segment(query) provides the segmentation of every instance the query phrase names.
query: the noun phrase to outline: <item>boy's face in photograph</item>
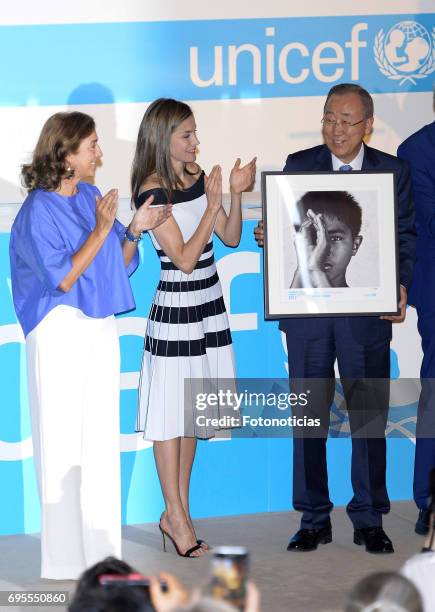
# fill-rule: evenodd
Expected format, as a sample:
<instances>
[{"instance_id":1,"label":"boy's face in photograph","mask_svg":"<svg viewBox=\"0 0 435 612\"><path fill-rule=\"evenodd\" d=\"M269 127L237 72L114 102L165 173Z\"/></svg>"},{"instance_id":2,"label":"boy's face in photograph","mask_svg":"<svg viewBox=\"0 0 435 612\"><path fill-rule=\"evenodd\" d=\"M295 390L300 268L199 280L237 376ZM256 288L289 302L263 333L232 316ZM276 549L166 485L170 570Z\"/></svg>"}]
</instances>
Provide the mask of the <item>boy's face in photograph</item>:
<instances>
[{"instance_id":1,"label":"boy's face in photograph","mask_svg":"<svg viewBox=\"0 0 435 612\"><path fill-rule=\"evenodd\" d=\"M333 287L340 287L347 286L345 275L348 266L351 259L357 252L362 241L362 236L353 237L349 226L339 220L336 216L325 215L323 216L329 243L329 251L326 257L323 265L325 274Z\"/></svg>"}]
</instances>

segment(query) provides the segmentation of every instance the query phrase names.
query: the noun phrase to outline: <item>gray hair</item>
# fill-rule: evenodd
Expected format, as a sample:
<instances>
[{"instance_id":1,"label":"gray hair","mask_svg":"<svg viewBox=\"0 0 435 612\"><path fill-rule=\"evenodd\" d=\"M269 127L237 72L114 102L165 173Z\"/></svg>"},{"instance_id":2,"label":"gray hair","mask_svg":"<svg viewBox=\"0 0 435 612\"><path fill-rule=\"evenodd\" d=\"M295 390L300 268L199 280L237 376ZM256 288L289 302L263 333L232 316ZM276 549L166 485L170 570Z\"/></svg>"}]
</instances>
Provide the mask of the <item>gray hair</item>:
<instances>
[{"instance_id":1,"label":"gray hair","mask_svg":"<svg viewBox=\"0 0 435 612\"><path fill-rule=\"evenodd\" d=\"M423 605L421 597L413 583L403 576L395 572L376 572L364 578L357 583L349 594L345 609L345 612L423 612Z\"/></svg>"}]
</instances>

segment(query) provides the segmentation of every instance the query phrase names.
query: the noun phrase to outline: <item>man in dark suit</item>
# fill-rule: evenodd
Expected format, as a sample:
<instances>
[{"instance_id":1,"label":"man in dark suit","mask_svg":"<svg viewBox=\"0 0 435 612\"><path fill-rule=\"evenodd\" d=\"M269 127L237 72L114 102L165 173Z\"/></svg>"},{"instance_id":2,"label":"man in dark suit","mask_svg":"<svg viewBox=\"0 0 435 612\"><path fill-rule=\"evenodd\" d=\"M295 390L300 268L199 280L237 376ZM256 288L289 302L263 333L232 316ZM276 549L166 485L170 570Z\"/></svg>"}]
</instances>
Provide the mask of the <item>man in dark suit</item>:
<instances>
[{"instance_id":1,"label":"man in dark suit","mask_svg":"<svg viewBox=\"0 0 435 612\"><path fill-rule=\"evenodd\" d=\"M424 536L429 530L429 511L426 506L429 495L429 476L431 469L435 467L435 121L409 137L398 149L398 156L408 162L411 170L416 216L417 242L417 255L413 281L410 289L409 302L417 308L418 318L418 329L422 339L423 361L421 366L422 392L419 400L416 440L414 475L414 498L420 513L414 530Z\"/></svg>"},{"instance_id":2,"label":"man in dark suit","mask_svg":"<svg viewBox=\"0 0 435 612\"><path fill-rule=\"evenodd\" d=\"M373 100L368 92L356 84L340 84L331 89L325 101L322 132L325 144L291 154L287 158L284 171L312 171L395 170L398 203L399 258L400 262L400 315L378 318L373 316L289 318L280 321L280 329L286 333L290 380L294 382L311 379L311 410L320 417L324 434L294 435L293 480L293 506L302 513L301 528L289 542L288 550L307 551L317 549L318 544L332 541L330 514L333 507L329 497L326 458L326 436L329 423L329 409L334 397L334 365L336 358L343 386L352 434L352 467L351 476L354 495L346 509L354 527L354 543L365 544L367 552L386 553L394 551L391 541L382 528L382 515L389 511L390 505L386 487L386 452L385 429L389 395L391 322L404 321L408 289L412 276L415 246L414 219L409 171L405 162L364 144L363 139L371 133L373 124ZM254 233L260 246L264 238L261 221Z\"/></svg>"}]
</instances>

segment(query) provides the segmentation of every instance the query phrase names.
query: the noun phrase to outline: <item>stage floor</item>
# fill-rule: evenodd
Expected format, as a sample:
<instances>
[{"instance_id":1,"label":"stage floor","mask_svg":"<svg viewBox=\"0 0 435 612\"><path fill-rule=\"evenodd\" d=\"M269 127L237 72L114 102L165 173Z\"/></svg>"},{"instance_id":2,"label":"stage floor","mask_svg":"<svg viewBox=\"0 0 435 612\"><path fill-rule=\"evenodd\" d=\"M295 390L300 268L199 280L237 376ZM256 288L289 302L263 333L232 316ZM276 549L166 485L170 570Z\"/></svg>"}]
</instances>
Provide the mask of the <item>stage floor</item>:
<instances>
[{"instance_id":1,"label":"stage floor","mask_svg":"<svg viewBox=\"0 0 435 612\"><path fill-rule=\"evenodd\" d=\"M290 553L286 551L287 540L299 528L299 513L268 513L208 519L195 521L198 536L215 545L231 544L247 546L251 553L251 575L262 591L263 610L274 612L289 610L296 612L325 612L342 610L346 595L358 579L371 572L383 570L398 570L406 559L421 548L424 540L413 532L417 512L412 502L397 502L392 504L392 512L384 519L384 528L393 541L396 552L390 555L373 555L366 553L364 547L353 545L353 530L343 508L335 508L332 516L333 530L333 542L310 553ZM179 576L189 587L208 584L209 559L185 559L177 556L171 545L169 552L163 553L161 536L155 523L123 527L123 553L126 560L142 573L151 574L166 570ZM49 589L73 591L75 582L51 581L38 579L39 567L39 539L37 535L0 536L0 590L20 590ZM62 610L56 607L38 608L34 610ZM31 608L21 608L28 612Z\"/></svg>"}]
</instances>

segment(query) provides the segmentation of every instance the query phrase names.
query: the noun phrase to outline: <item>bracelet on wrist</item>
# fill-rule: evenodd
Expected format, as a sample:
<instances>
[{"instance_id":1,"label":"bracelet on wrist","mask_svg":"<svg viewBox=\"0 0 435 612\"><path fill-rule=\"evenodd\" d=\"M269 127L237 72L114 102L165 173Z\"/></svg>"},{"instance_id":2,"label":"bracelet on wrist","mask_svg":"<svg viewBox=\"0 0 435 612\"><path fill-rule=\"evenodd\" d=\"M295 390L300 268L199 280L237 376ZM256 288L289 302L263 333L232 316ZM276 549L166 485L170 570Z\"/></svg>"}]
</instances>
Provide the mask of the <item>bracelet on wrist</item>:
<instances>
[{"instance_id":1,"label":"bracelet on wrist","mask_svg":"<svg viewBox=\"0 0 435 612\"><path fill-rule=\"evenodd\" d=\"M140 232L138 236L137 236L131 232L129 228L127 227L125 231L125 239L126 239L131 242L136 243L138 243L142 238L142 232Z\"/></svg>"}]
</instances>

